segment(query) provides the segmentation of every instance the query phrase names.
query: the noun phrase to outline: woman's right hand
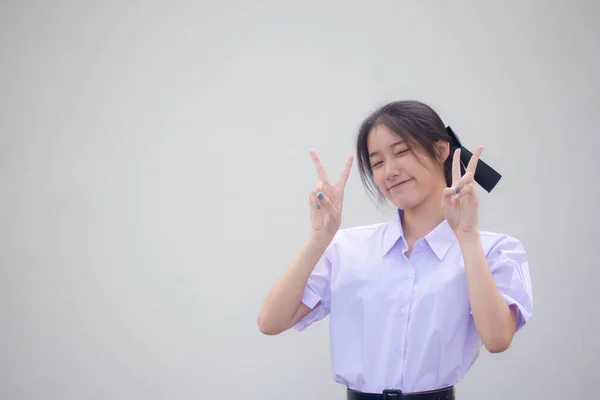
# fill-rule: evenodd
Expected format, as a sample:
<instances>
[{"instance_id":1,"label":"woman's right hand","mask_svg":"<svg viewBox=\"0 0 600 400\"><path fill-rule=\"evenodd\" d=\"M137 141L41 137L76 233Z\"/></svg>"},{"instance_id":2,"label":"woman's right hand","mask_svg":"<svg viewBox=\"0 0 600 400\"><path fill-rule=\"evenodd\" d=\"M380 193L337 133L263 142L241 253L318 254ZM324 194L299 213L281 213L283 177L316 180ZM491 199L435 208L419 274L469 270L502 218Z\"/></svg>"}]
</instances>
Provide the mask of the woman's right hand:
<instances>
[{"instance_id":1,"label":"woman's right hand","mask_svg":"<svg viewBox=\"0 0 600 400\"><path fill-rule=\"evenodd\" d=\"M349 156L343 171L338 182L334 184L330 183L325 170L316 152L311 149L310 154L315 164L317 170L318 178L315 191L311 192L309 198L311 225L313 232L324 233L333 237L340 228L344 191L351 169L353 161L353 157Z\"/></svg>"}]
</instances>

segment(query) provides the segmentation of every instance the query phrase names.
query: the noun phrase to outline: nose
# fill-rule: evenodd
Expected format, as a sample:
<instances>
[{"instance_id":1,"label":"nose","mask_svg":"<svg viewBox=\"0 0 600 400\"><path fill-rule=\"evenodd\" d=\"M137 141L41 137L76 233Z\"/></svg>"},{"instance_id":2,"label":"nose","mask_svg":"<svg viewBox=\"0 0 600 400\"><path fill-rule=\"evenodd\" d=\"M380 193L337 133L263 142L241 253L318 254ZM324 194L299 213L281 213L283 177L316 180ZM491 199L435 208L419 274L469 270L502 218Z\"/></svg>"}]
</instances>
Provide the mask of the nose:
<instances>
[{"instance_id":1,"label":"nose","mask_svg":"<svg viewBox=\"0 0 600 400\"><path fill-rule=\"evenodd\" d=\"M387 162L383 165L385 165L385 178L388 180L393 180L399 175L399 171L396 165L396 163L392 162Z\"/></svg>"}]
</instances>

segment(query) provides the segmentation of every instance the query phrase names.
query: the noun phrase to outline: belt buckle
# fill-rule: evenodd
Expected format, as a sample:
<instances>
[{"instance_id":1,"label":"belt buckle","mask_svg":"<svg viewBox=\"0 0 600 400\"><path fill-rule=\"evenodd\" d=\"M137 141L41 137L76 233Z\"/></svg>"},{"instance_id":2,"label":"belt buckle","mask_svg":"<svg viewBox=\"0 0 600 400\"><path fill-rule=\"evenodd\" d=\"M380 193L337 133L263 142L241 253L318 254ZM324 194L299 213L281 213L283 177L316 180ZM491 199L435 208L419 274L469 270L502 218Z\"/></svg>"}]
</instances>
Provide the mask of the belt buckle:
<instances>
[{"instance_id":1,"label":"belt buckle","mask_svg":"<svg viewBox=\"0 0 600 400\"><path fill-rule=\"evenodd\" d=\"M403 395L401 390L393 389L387 389L383 391L383 400L398 400L402 399Z\"/></svg>"}]
</instances>

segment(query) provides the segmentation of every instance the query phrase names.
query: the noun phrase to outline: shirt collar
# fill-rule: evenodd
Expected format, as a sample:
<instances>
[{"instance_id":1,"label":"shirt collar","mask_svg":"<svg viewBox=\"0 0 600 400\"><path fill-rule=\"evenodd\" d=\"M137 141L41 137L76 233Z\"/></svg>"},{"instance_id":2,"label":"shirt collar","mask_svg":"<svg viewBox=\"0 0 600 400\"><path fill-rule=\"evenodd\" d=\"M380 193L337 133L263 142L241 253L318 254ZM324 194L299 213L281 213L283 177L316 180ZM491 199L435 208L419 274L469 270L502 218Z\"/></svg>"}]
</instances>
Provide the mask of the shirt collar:
<instances>
[{"instance_id":1,"label":"shirt collar","mask_svg":"<svg viewBox=\"0 0 600 400\"><path fill-rule=\"evenodd\" d=\"M445 219L425 236L425 240L436 255L440 261L444 257L450 248L453 244L455 242L456 238L446 219Z\"/></svg>"},{"instance_id":2,"label":"shirt collar","mask_svg":"<svg viewBox=\"0 0 600 400\"><path fill-rule=\"evenodd\" d=\"M446 219L444 220L425 236L424 239L432 250L441 261L456 239ZM394 214L392 218L388 223L383 236L382 247L382 256L385 256L399 240L403 239L403 232L402 225L400 220L403 210L398 209Z\"/></svg>"},{"instance_id":3,"label":"shirt collar","mask_svg":"<svg viewBox=\"0 0 600 400\"><path fill-rule=\"evenodd\" d=\"M382 256L385 256L400 239L403 238L403 232L402 225L400 220L400 216L403 211L398 209L396 213L395 211L392 218L388 223L385 230L383 235L382 248Z\"/></svg>"}]
</instances>

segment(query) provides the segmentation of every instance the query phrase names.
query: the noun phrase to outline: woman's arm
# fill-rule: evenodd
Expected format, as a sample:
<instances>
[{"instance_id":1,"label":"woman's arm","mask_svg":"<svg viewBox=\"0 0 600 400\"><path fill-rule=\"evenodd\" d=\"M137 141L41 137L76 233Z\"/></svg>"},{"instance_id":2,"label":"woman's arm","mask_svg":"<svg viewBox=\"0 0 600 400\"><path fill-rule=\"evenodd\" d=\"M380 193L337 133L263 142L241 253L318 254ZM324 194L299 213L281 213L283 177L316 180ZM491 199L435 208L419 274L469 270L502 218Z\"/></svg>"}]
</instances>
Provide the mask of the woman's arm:
<instances>
[{"instance_id":1,"label":"woman's arm","mask_svg":"<svg viewBox=\"0 0 600 400\"><path fill-rule=\"evenodd\" d=\"M319 178L316 184L316 191L310 193L309 200L309 207L311 223L311 232L301 248L295 257L272 288L261 308L258 318L258 325L261 332L270 335L276 335L295 325L298 321L309 313L310 308L301 302L303 294L311 274L332 241L340 227L344 189L348 179L353 160L352 156L348 157L345 167L337 184L330 184L325 170L316 152L312 149L310 153L316 168Z\"/></svg>"},{"instance_id":2,"label":"woman's arm","mask_svg":"<svg viewBox=\"0 0 600 400\"><path fill-rule=\"evenodd\" d=\"M466 233L458 234L457 238L464 258L470 302L476 328L485 347L492 353L502 352L509 348L516 331L517 325L516 311L509 306L501 294L494 280L484 252L479 231L475 230Z\"/></svg>"},{"instance_id":3,"label":"woman's arm","mask_svg":"<svg viewBox=\"0 0 600 400\"><path fill-rule=\"evenodd\" d=\"M498 288L483 248L480 232L477 226L478 198L474 185L474 177L479 159L484 146L479 146L473 153L465 172L461 178L460 149L454 151L452 163L452 187L444 189L444 197L442 203L444 214L456 236L460 246L465 264L467 283L472 312L477 331L484 345L490 352L495 353L505 351L510 345L517 329L517 313L510 307Z\"/></svg>"},{"instance_id":4,"label":"woman's arm","mask_svg":"<svg viewBox=\"0 0 600 400\"><path fill-rule=\"evenodd\" d=\"M308 280L317 263L333 239L331 235L327 233L313 231L308 237L295 257L271 289L261 308L258 318L258 325L261 332L268 335L275 335L287 330L310 312L310 308L300 302Z\"/></svg>"}]
</instances>

